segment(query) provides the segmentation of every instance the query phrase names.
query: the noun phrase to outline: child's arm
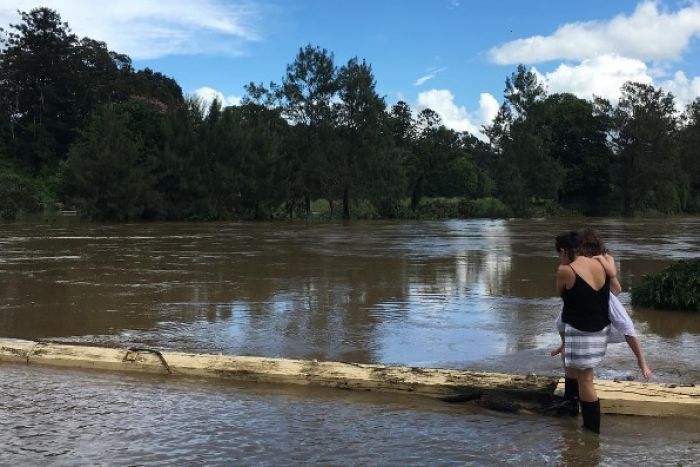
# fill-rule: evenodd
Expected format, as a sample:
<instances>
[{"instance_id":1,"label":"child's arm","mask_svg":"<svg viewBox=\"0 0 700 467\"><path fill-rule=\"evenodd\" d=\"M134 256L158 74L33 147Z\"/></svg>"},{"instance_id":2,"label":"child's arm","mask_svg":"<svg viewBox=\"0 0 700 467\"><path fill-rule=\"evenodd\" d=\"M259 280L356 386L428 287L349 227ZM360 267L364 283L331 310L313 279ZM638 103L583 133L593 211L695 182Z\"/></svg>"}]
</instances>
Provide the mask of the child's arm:
<instances>
[{"instance_id":1,"label":"child's arm","mask_svg":"<svg viewBox=\"0 0 700 467\"><path fill-rule=\"evenodd\" d=\"M638 364L644 378L648 380L652 375L652 370L648 367L642 352L641 347L637 338L633 336L625 335L625 339L631 349L635 355L637 359Z\"/></svg>"},{"instance_id":2,"label":"child's arm","mask_svg":"<svg viewBox=\"0 0 700 467\"><path fill-rule=\"evenodd\" d=\"M607 253L603 255L598 255L593 257L598 260L604 268L606 273L611 279L610 285L610 289L613 294L617 296L621 291L621 285L617 277L617 269L615 261L613 257Z\"/></svg>"},{"instance_id":3,"label":"child's arm","mask_svg":"<svg viewBox=\"0 0 700 467\"><path fill-rule=\"evenodd\" d=\"M611 277L610 286L610 291L616 296L618 296L621 292L622 288L620 283L617 277Z\"/></svg>"}]
</instances>

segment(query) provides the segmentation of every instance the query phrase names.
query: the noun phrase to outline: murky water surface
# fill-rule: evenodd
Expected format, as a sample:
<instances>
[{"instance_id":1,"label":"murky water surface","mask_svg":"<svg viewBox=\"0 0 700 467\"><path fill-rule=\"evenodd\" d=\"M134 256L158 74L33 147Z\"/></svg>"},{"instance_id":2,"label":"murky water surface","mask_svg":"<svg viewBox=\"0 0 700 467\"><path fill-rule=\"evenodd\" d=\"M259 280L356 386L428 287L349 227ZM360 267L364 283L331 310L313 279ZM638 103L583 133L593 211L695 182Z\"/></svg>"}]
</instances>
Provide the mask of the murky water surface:
<instances>
[{"instance_id":1,"label":"murky water surface","mask_svg":"<svg viewBox=\"0 0 700 467\"><path fill-rule=\"evenodd\" d=\"M574 419L496 413L419 398L289 387L241 386L175 378L164 379L117 374L81 372L49 368L3 365L0 383L0 465L165 465L521 465L697 465L700 442L700 431L695 420L676 420L672 423L639 417L606 417L602 438L578 431Z\"/></svg>"},{"instance_id":2,"label":"murky water surface","mask_svg":"<svg viewBox=\"0 0 700 467\"><path fill-rule=\"evenodd\" d=\"M552 237L560 231L581 226L581 220L463 221L412 223L294 224L272 223L92 225L71 218L57 222L0 224L0 336L113 345L140 345L184 351L495 370L522 373L559 374L560 362L547 354L558 340L552 323L561 306L554 294L555 257ZM683 465L700 461L700 430L697 423L607 416L604 437L594 450L573 421L477 412L438 403L304 389L240 387L185 380L175 382L100 373L80 373L2 365L0 441L6 447L0 455L2 464L84 464L195 463L226 464L233 460L249 463L382 463L583 463L588 452L608 464L654 461ZM621 281L627 291L647 275L678 259L700 256L700 218L647 220L601 220L596 223L620 264ZM700 382L700 314L629 308L657 381ZM632 354L624 345L612 346L598 375L607 378L638 376Z\"/></svg>"}]
</instances>

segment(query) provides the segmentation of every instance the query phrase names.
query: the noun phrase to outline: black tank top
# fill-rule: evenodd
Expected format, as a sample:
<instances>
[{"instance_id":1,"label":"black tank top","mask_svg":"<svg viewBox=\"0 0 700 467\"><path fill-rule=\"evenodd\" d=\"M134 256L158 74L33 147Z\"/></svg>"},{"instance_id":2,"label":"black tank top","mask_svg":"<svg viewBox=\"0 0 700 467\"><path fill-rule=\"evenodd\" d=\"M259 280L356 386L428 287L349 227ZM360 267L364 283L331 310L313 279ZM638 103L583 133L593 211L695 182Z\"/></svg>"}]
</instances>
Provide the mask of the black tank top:
<instances>
[{"instance_id":1,"label":"black tank top","mask_svg":"<svg viewBox=\"0 0 700 467\"><path fill-rule=\"evenodd\" d=\"M595 332L601 330L610 324L609 311L610 278L606 275L605 283L601 289L597 291L593 288L577 274L575 270L570 266L575 275L575 282L571 289L564 289L563 295L564 305L562 315L562 321L581 331L590 332Z\"/></svg>"}]
</instances>

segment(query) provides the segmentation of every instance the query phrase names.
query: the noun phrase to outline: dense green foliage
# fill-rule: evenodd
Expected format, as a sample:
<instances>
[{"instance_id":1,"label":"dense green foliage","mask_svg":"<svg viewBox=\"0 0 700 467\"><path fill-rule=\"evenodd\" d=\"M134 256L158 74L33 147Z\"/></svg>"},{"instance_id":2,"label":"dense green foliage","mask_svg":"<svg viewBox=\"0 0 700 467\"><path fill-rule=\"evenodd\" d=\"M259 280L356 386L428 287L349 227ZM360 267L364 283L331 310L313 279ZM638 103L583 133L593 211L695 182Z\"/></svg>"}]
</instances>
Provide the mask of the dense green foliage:
<instances>
[{"instance_id":1,"label":"dense green foliage","mask_svg":"<svg viewBox=\"0 0 700 467\"><path fill-rule=\"evenodd\" d=\"M148 69L135 71L128 56L110 51L105 43L75 36L54 10L40 8L21 14L21 22L0 32L0 214L10 220L20 213L58 204L97 220L189 219L193 220L303 218L319 215L314 206L321 200L326 207L321 218L420 218L673 213L700 212L700 100L679 115L672 95L644 84L626 83L618 105L599 99L588 101L569 94L548 94L532 72L521 65L506 80L504 102L493 124L484 130L489 142L446 128L432 109L412 109L403 101L390 107L378 93L371 65L354 57L338 66L331 52L311 45L301 48L277 83L248 85L242 105L224 108L216 101L208 108L184 96L176 81Z\"/></svg>"},{"instance_id":2,"label":"dense green foliage","mask_svg":"<svg viewBox=\"0 0 700 467\"><path fill-rule=\"evenodd\" d=\"M5 167L0 167L0 201L0 218L6 220L14 220L20 211L29 212L34 212L40 209L40 202L37 194L40 190L35 185L35 180L31 177L19 173L11 168Z\"/></svg>"},{"instance_id":3,"label":"dense green foliage","mask_svg":"<svg viewBox=\"0 0 700 467\"><path fill-rule=\"evenodd\" d=\"M691 260L681 261L654 275L646 277L642 284L632 289L632 304L654 308L700 311L700 260Z\"/></svg>"}]
</instances>

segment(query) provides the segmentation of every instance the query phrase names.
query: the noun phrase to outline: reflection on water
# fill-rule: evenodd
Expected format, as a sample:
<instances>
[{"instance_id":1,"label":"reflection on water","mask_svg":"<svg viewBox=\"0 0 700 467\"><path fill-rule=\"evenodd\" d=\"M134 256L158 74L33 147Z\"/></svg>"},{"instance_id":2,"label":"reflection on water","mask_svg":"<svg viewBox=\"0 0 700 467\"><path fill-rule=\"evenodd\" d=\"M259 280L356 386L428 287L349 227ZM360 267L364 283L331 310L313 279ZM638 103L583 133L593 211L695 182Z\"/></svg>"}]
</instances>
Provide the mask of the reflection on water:
<instances>
[{"instance_id":1,"label":"reflection on water","mask_svg":"<svg viewBox=\"0 0 700 467\"><path fill-rule=\"evenodd\" d=\"M138 344L188 351L436 366L469 367L543 373L559 373L559 360L546 358L547 351L558 339L552 325L561 303L553 294L556 263L552 238L557 232L582 225L578 220L485 220L434 222L385 222L344 224L260 223L91 225L71 218L60 224L22 223L0 225L0 335L30 339L43 338L93 342L107 345ZM620 275L627 290L648 273L658 271L675 259L700 254L700 219L601 220L597 224L620 262ZM699 365L692 356L700 351L700 315L632 309L652 364L685 375L697 374ZM612 377L635 371L626 349L613 349L601 374ZM675 349L679 344L687 351L680 357Z\"/></svg>"}]
</instances>

